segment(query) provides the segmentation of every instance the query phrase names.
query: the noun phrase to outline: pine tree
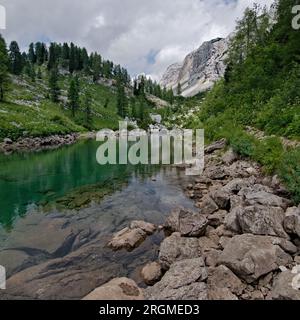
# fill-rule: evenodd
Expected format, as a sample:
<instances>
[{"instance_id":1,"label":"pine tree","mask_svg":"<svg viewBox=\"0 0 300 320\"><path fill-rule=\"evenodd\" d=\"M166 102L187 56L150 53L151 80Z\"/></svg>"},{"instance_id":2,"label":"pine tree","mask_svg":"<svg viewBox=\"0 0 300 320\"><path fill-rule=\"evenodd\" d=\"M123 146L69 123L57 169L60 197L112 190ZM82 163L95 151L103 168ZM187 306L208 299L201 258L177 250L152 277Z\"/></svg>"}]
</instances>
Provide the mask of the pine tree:
<instances>
[{"instance_id":1,"label":"pine tree","mask_svg":"<svg viewBox=\"0 0 300 320\"><path fill-rule=\"evenodd\" d=\"M22 71L23 67L23 61L21 53L17 42L16 41L12 41L9 48L10 69L11 72L16 75L20 75Z\"/></svg>"},{"instance_id":2,"label":"pine tree","mask_svg":"<svg viewBox=\"0 0 300 320\"><path fill-rule=\"evenodd\" d=\"M33 64L28 61L26 64L26 65L24 69L25 74L30 78L32 82L35 82L36 76L35 70Z\"/></svg>"},{"instance_id":3,"label":"pine tree","mask_svg":"<svg viewBox=\"0 0 300 320\"><path fill-rule=\"evenodd\" d=\"M128 114L128 101L126 95L124 85L120 82L122 81L118 80L117 89L117 108L118 114L120 117L125 118Z\"/></svg>"},{"instance_id":4,"label":"pine tree","mask_svg":"<svg viewBox=\"0 0 300 320\"><path fill-rule=\"evenodd\" d=\"M79 85L78 78L74 77L76 78L72 78L69 85L68 96L68 100L69 108L70 108L72 112L72 116L75 117L76 110L79 108Z\"/></svg>"},{"instance_id":5,"label":"pine tree","mask_svg":"<svg viewBox=\"0 0 300 320\"><path fill-rule=\"evenodd\" d=\"M59 79L58 72L56 65L50 72L49 82L50 92L50 97L53 102L57 102L59 101L60 89L58 83L58 77Z\"/></svg>"},{"instance_id":6,"label":"pine tree","mask_svg":"<svg viewBox=\"0 0 300 320\"><path fill-rule=\"evenodd\" d=\"M35 45L35 47L36 61L38 65L42 65L43 63L47 61L48 57L48 54L45 43L37 42Z\"/></svg>"},{"instance_id":7,"label":"pine tree","mask_svg":"<svg viewBox=\"0 0 300 320\"><path fill-rule=\"evenodd\" d=\"M177 88L177 94L179 97L182 93L181 83L179 81Z\"/></svg>"},{"instance_id":8,"label":"pine tree","mask_svg":"<svg viewBox=\"0 0 300 320\"><path fill-rule=\"evenodd\" d=\"M57 60L56 54L57 50L56 52L56 47L55 43L51 43L50 46L49 51L49 55L48 60L47 69L50 70L54 67L56 66L58 61Z\"/></svg>"},{"instance_id":9,"label":"pine tree","mask_svg":"<svg viewBox=\"0 0 300 320\"><path fill-rule=\"evenodd\" d=\"M32 42L29 47L28 56L29 61L33 64L36 63L36 58L37 60L34 48L34 44Z\"/></svg>"},{"instance_id":10,"label":"pine tree","mask_svg":"<svg viewBox=\"0 0 300 320\"><path fill-rule=\"evenodd\" d=\"M91 94L89 90L90 89L86 89L85 91L84 98L84 104L85 116L86 126L89 128L91 128L92 119L91 114L91 107L92 99Z\"/></svg>"},{"instance_id":11,"label":"pine tree","mask_svg":"<svg viewBox=\"0 0 300 320\"><path fill-rule=\"evenodd\" d=\"M10 80L9 76L8 71L9 60L5 41L0 34L0 101L3 101L5 93L8 89L9 83L10 85Z\"/></svg>"},{"instance_id":12,"label":"pine tree","mask_svg":"<svg viewBox=\"0 0 300 320\"><path fill-rule=\"evenodd\" d=\"M100 79L101 71L101 65L102 59L100 55L96 53L92 56L92 67L93 81L96 82Z\"/></svg>"},{"instance_id":13,"label":"pine tree","mask_svg":"<svg viewBox=\"0 0 300 320\"><path fill-rule=\"evenodd\" d=\"M69 66L69 72L72 74L74 72L75 68L75 47L73 43L71 43L70 48Z\"/></svg>"}]
</instances>

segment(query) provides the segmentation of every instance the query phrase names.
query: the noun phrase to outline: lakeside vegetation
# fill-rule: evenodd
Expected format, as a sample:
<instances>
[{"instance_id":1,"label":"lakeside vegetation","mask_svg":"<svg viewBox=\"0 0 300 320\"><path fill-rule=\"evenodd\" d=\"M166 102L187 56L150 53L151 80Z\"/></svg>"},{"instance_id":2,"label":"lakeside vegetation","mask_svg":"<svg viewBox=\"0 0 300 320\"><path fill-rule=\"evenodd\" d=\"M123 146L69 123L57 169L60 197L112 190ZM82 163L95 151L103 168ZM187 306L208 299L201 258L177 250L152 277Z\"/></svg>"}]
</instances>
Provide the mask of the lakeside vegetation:
<instances>
[{"instance_id":1,"label":"lakeside vegetation","mask_svg":"<svg viewBox=\"0 0 300 320\"><path fill-rule=\"evenodd\" d=\"M300 141L300 31L293 29L291 24L293 17L291 9L296 3L292 0L279 0L274 3L271 12L257 5L246 10L244 16L237 24L236 30L231 42L228 57L225 78L217 83L209 93L184 100L177 111L168 119L172 125L177 124L183 127L196 128L204 128L207 143L225 137L232 149L241 155L255 160L264 166L265 171L270 174L278 174L287 187L296 202L300 203L300 148L294 148L283 145L281 137L285 137L292 140ZM246 126L254 127L263 131L268 138L260 140L245 131ZM189 116L187 112L193 108L193 112Z\"/></svg>"}]
</instances>

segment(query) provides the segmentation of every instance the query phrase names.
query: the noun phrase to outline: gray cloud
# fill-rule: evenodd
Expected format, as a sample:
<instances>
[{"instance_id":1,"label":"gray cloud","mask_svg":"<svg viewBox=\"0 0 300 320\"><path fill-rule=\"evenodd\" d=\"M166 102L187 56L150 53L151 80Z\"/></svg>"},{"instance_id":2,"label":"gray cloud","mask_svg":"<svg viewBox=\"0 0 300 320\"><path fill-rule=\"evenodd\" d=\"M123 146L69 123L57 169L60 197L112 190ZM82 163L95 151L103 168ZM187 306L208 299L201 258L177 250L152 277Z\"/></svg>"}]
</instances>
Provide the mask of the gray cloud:
<instances>
[{"instance_id":1,"label":"gray cloud","mask_svg":"<svg viewBox=\"0 0 300 320\"><path fill-rule=\"evenodd\" d=\"M169 64L182 60L187 53L196 48L204 41L217 37L224 37L233 31L236 19L241 17L245 8L255 2L254 0L163 0L87 0L83 1L75 0L0 0L7 10L7 29L3 33L7 40L17 40L24 49L31 42L40 40L47 41L68 42L72 41L82 46L86 46L89 51L98 51L105 57L123 65L128 68L132 75L143 72L158 78ZM273 0L259 0L261 4L271 4Z\"/></svg>"}]
</instances>

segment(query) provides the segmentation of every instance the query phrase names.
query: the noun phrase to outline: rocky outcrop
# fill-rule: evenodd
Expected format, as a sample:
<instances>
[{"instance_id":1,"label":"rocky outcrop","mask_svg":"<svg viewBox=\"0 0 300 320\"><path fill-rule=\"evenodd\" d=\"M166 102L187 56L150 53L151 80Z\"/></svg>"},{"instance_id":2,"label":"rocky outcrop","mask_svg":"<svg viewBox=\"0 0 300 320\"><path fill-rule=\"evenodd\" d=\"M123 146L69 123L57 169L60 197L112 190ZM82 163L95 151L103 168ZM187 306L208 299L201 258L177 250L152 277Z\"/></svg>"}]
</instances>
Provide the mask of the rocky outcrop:
<instances>
[{"instance_id":1,"label":"rocky outcrop","mask_svg":"<svg viewBox=\"0 0 300 320\"><path fill-rule=\"evenodd\" d=\"M47 137L25 138L20 138L16 141L12 141L11 139L7 138L4 139L3 143L0 143L0 152L11 153L18 150L25 151L35 151L45 149L53 149L58 148L64 145L70 145L75 143L79 139L79 134L75 133L64 135L55 135Z\"/></svg>"},{"instance_id":2,"label":"rocky outcrop","mask_svg":"<svg viewBox=\"0 0 300 320\"><path fill-rule=\"evenodd\" d=\"M213 40L205 42L196 50L185 57L183 63L177 63L172 65L167 69L160 82L162 87L172 88L176 93L179 82L182 89L181 95L185 97L193 96L199 93L210 89L216 81L223 77L226 69L225 61L228 49L229 38L224 39L218 38Z\"/></svg>"},{"instance_id":3,"label":"rocky outcrop","mask_svg":"<svg viewBox=\"0 0 300 320\"><path fill-rule=\"evenodd\" d=\"M115 300L144 300L144 297L142 291L133 280L126 278L116 278L96 289L82 299L83 300L106 300L110 301Z\"/></svg>"}]
</instances>

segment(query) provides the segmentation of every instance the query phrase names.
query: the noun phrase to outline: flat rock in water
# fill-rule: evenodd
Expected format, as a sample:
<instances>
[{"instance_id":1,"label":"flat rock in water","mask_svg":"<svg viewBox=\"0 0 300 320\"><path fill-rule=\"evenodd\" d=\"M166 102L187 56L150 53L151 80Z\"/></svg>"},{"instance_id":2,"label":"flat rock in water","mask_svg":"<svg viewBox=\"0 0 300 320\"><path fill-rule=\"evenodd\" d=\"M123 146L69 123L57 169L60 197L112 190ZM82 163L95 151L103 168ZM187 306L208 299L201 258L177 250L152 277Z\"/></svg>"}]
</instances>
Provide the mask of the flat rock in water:
<instances>
[{"instance_id":1,"label":"flat rock in water","mask_svg":"<svg viewBox=\"0 0 300 320\"><path fill-rule=\"evenodd\" d=\"M139 228L129 229L131 228L126 227L114 235L112 240L108 243L108 247L112 248L114 250L118 250L122 249L131 250L139 246L145 239L147 235L146 232Z\"/></svg>"}]
</instances>

